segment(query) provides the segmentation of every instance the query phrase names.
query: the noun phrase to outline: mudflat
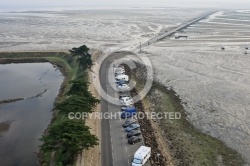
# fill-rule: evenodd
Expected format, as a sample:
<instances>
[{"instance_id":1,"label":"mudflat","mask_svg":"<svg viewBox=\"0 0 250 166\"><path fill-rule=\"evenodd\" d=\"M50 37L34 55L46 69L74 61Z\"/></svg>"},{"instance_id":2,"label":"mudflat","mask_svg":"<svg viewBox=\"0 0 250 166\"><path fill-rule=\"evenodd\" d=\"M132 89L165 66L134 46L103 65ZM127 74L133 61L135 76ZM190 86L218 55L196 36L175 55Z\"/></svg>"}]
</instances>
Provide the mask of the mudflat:
<instances>
[{"instance_id":1,"label":"mudflat","mask_svg":"<svg viewBox=\"0 0 250 166\"><path fill-rule=\"evenodd\" d=\"M0 125L0 134L7 132L9 130L11 123L12 122L6 121L5 122L1 122Z\"/></svg>"}]
</instances>

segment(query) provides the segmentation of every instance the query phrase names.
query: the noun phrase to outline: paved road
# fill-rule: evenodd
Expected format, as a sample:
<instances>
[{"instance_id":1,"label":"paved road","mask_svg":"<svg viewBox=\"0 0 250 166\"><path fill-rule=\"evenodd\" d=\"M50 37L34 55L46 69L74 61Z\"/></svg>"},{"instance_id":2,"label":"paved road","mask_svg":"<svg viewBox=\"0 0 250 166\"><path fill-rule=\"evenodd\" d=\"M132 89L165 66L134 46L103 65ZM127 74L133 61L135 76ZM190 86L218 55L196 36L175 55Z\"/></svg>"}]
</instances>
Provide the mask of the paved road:
<instances>
[{"instance_id":1,"label":"paved road","mask_svg":"<svg viewBox=\"0 0 250 166\"><path fill-rule=\"evenodd\" d=\"M112 152L111 145L111 141L110 136L111 138L110 129L110 125L109 120L105 119L102 119L101 122L101 165L104 166L112 166L113 164L113 159L111 153ZM106 92L107 89L106 84L106 68L107 64L104 62L101 67L100 74L99 72L100 83L103 88ZM102 113L108 112L108 104L106 100L102 99L101 100L101 109ZM103 94L104 96L106 95L104 94Z\"/></svg>"},{"instance_id":2,"label":"paved road","mask_svg":"<svg viewBox=\"0 0 250 166\"><path fill-rule=\"evenodd\" d=\"M126 133L122 127L122 122L123 124L124 120L114 118L109 120L103 119L101 123L101 150L102 156L101 160L102 166L130 166L135 152L143 143L138 143L134 145L131 145L127 143ZM107 70L110 66L113 61L117 58L120 58L117 56L111 55L103 62L100 68L100 75L99 73L101 85L106 92L111 96L116 97L114 98L118 99L118 95L117 93L111 86L108 82L109 76L113 80L114 75L112 71ZM120 107L116 105L107 102L103 99L102 98L101 106L103 114L105 112L110 112L115 113L120 111Z\"/></svg>"},{"instance_id":3,"label":"paved road","mask_svg":"<svg viewBox=\"0 0 250 166\"><path fill-rule=\"evenodd\" d=\"M138 148L143 144L138 142L136 145L130 145L127 143L126 134L122 126L123 120L117 119L102 119L101 122L101 166L127 166L131 165L131 160L133 159L133 155ZM114 54L110 54L103 62L100 67L99 75L101 87L110 95L118 99L118 95L112 87L108 82L108 78L114 76L113 72L108 70L111 64L116 58L120 58L121 56ZM214 11L206 13L199 17L184 23L172 30L164 33L152 39L148 41L152 43L171 35L176 32L190 25L195 23L204 18L214 13ZM109 112L120 112L120 107L107 102L104 98L101 101L101 109L102 113ZM148 46L148 42L142 43L142 47ZM139 45L136 49L137 50L139 49ZM104 93L102 96L106 96ZM135 51L134 49L130 51Z\"/></svg>"},{"instance_id":4,"label":"paved road","mask_svg":"<svg viewBox=\"0 0 250 166\"><path fill-rule=\"evenodd\" d=\"M209 16L210 15L214 14L214 13L218 11L209 11L211 12L207 12L196 18L195 18L183 23L177 27L169 31L167 31L161 34L160 35L153 38L141 44L141 48L145 47L162 39L166 37L168 37L172 35L178 31L182 30L182 29L186 28L191 25L194 24L199 21ZM136 48L136 49L140 49L140 46L139 46L137 47Z\"/></svg>"}]
</instances>

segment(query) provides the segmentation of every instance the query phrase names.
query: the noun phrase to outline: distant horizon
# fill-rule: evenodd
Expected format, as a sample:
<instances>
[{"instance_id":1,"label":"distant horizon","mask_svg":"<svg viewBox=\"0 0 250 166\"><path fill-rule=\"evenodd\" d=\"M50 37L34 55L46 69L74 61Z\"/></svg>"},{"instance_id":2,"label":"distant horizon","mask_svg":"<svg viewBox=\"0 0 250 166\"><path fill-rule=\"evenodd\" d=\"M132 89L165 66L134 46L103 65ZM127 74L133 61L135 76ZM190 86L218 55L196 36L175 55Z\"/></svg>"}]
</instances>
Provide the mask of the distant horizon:
<instances>
[{"instance_id":1,"label":"distant horizon","mask_svg":"<svg viewBox=\"0 0 250 166\"><path fill-rule=\"evenodd\" d=\"M202 9L221 10L249 10L250 12L250 7L249 9L245 8L225 8L207 7L183 7L177 6L179 7L173 6L168 6L156 7L158 6L150 7L140 7L136 6L126 7L105 6L101 7L86 7L62 6L50 6L46 7L46 6L41 7L35 6L37 7L4 7L0 6L0 11L18 11L55 11L74 10L106 10L131 9L162 9L167 8L192 9Z\"/></svg>"},{"instance_id":2,"label":"distant horizon","mask_svg":"<svg viewBox=\"0 0 250 166\"><path fill-rule=\"evenodd\" d=\"M64 9L78 9L76 8L85 9L102 9L125 8L202 8L225 9L241 9L250 10L250 1L246 0L231 1L225 0L199 0L198 2L195 0L174 0L176 1L170 0L139 0L135 1L131 0L123 1L125 0L94 0L90 1L84 0L71 0L70 2L66 0L34 0L9 0L4 2L0 2L0 9L13 10L17 9L18 10L27 9L31 10L42 9L57 9L55 8Z\"/></svg>"}]
</instances>

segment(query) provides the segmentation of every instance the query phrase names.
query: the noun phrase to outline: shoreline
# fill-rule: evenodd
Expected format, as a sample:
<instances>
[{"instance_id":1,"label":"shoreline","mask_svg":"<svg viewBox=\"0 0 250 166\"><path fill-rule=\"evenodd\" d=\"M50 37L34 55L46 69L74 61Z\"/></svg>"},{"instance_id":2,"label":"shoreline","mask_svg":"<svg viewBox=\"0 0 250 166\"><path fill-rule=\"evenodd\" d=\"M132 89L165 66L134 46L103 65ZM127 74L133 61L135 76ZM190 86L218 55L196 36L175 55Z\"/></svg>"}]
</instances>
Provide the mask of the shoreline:
<instances>
[{"instance_id":1,"label":"shoreline","mask_svg":"<svg viewBox=\"0 0 250 166\"><path fill-rule=\"evenodd\" d=\"M38 52L38 53L43 52L61 52L68 53L68 50L64 49L59 50L61 49L57 50L20 50L6 51L0 51L0 53L19 53L26 52L30 53L31 51L31 53Z\"/></svg>"},{"instance_id":2,"label":"shoreline","mask_svg":"<svg viewBox=\"0 0 250 166\"><path fill-rule=\"evenodd\" d=\"M17 98L13 99L8 99L2 100L0 101L0 105L2 105L12 103L19 101L24 100L24 98Z\"/></svg>"},{"instance_id":3,"label":"shoreline","mask_svg":"<svg viewBox=\"0 0 250 166\"><path fill-rule=\"evenodd\" d=\"M154 122L159 129L155 132L159 134L159 137L162 137L167 146L166 151L170 151L172 159L175 165L201 165L205 163L209 165L231 166L238 165L240 166L246 164L246 162L240 153L235 150L229 147L222 141L218 139L206 134L199 130L190 122L186 118L186 113L184 109L183 104L184 104L178 95L174 90L154 81L150 91L149 92L142 102L145 107L147 111L158 112L177 112L181 113L182 117L180 120L171 120L169 119L157 120ZM139 92L143 86L145 82L144 76L146 71L144 66L136 62L137 69L131 71L132 78L138 83L140 84L135 86Z\"/></svg>"}]
</instances>

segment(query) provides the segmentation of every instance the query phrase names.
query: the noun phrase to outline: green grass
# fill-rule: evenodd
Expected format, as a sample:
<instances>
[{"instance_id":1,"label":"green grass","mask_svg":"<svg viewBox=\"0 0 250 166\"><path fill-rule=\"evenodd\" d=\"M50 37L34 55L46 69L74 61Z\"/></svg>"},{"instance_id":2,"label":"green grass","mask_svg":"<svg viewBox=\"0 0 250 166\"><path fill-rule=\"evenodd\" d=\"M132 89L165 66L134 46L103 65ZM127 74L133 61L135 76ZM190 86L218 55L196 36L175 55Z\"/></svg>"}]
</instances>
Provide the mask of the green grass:
<instances>
[{"instance_id":1,"label":"green grass","mask_svg":"<svg viewBox=\"0 0 250 166\"><path fill-rule=\"evenodd\" d=\"M165 131L164 134L167 140L171 141L171 155L175 160L176 165L200 166L212 166L219 165L218 162L219 158L221 157L224 166L239 166L244 165L244 161L239 153L232 149L228 147L220 140L199 131L189 122L186 120L186 116L180 103L180 99L175 95L173 91L169 91L162 86L155 84L146 98L146 101L156 104L156 112L178 112L182 114L182 118L178 120L168 120L170 119L160 120L161 128ZM155 99L155 93L157 93L157 97Z\"/></svg>"}]
</instances>

